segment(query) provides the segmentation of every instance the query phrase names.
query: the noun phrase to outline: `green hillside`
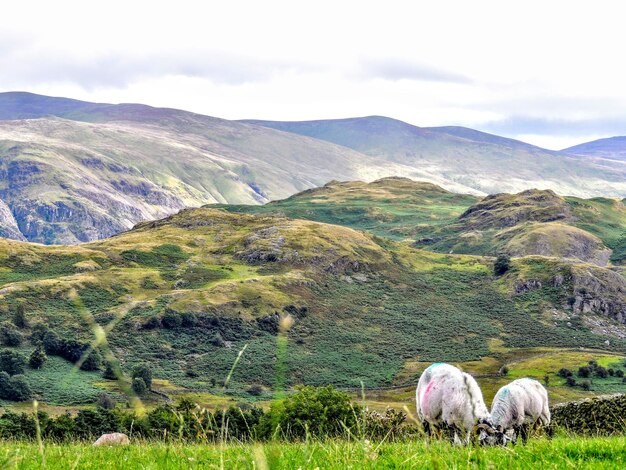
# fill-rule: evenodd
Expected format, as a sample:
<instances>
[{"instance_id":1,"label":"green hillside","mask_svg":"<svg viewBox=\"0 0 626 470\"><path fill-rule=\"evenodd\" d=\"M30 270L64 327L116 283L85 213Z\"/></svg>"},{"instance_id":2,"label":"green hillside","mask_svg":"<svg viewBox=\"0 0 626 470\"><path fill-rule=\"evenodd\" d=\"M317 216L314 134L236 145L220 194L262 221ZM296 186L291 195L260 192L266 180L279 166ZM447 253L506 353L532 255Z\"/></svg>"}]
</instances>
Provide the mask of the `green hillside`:
<instances>
[{"instance_id":1,"label":"green hillside","mask_svg":"<svg viewBox=\"0 0 626 470\"><path fill-rule=\"evenodd\" d=\"M609 263L620 264L626 260L626 207L622 200L606 198L585 199L559 196L551 191L528 190L517 194L497 194L483 198L448 192L437 186L402 178L385 178L372 183L352 182L332 182L320 188L303 192L286 199L259 206L231 205L219 206L229 211L262 214L281 214L286 216L342 225L399 240L405 239L414 241L418 247L442 253L457 253L495 256L501 251L515 256L536 255L570 258L601 265Z\"/></svg>"},{"instance_id":2,"label":"green hillside","mask_svg":"<svg viewBox=\"0 0 626 470\"><path fill-rule=\"evenodd\" d=\"M410 364L437 361L479 361L484 357L503 358L520 348L544 347L604 349L616 354L626 348L618 313L626 306L626 281L619 274L593 265L565 263L542 257L519 258L505 276L494 277L490 258L432 253L340 226L267 215L234 214L215 209L189 209L167 219L145 223L131 231L105 240L72 247L50 247L6 240L0 241L0 319L5 347L27 356L42 341L51 356L40 370L25 368L27 382L44 403L60 406L90 404L102 390L122 393L117 382L103 379L88 345L94 343L106 362L118 363L127 375L137 363L148 363L154 372L156 388L166 393L188 393L202 401L218 392L239 352L247 345L228 387L233 395L251 398L245 391L254 384L266 389L301 384L374 387L416 380L417 373ZM86 370L75 370L71 357L88 358ZM18 346L9 346L9 336L23 338Z\"/></svg>"}]
</instances>

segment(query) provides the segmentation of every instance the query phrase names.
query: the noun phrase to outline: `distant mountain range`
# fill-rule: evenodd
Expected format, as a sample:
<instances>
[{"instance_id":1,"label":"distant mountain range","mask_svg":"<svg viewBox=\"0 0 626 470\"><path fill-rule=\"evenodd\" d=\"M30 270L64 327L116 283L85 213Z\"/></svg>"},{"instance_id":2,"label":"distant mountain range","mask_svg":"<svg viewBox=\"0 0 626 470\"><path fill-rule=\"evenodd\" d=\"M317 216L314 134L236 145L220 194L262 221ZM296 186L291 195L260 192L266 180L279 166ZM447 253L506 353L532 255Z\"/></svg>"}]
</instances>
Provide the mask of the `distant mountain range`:
<instances>
[{"instance_id":1,"label":"distant mountain range","mask_svg":"<svg viewBox=\"0 0 626 470\"><path fill-rule=\"evenodd\" d=\"M623 157L611 156L610 151L578 146L563 152L548 151L522 142L460 127L421 128L382 116L335 120L301 122L231 121L173 109L157 108L139 104L102 104L16 92L0 93L0 235L15 239L64 244L94 240L116 234L141 221L159 218L189 207L215 203L260 204L335 180L372 180L389 176L402 176L434 183L452 191L480 195L502 192L517 192L529 188L552 189L562 195L626 197L626 165ZM619 156L617 142L611 144Z\"/></svg>"}]
</instances>

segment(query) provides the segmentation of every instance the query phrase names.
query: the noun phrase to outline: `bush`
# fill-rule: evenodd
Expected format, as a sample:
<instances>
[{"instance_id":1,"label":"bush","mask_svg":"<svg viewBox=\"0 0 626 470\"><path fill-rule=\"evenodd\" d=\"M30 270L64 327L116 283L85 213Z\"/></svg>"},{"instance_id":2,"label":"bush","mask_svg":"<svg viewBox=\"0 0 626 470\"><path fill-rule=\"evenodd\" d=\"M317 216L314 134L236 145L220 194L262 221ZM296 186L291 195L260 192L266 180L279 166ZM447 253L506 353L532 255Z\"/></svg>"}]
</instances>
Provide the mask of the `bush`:
<instances>
[{"instance_id":1,"label":"bush","mask_svg":"<svg viewBox=\"0 0 626 470\"><path fill-rule=\"evenodd\" d=\"M566 385L572 387L576 386L577 383L573 376L568 376L566 379Z\"/></svg>"},{"instance_id":2,"label":"bush","mask_svg":"<svg viewBox=\"0 0 626 470\"><path fill-rule=\"evenodd\" d=\"M102 409L108 410L116 408L115 407L115 401L109 395L105 393L101 393L98 397L96 404L97 408Z\"/></svg>"},{"instance_id":3,"label":"bush","mask_svg":"<svg viewBox=\"0 0 626 470\"><path fill-rule=\"evenodd\" d=\"M118 377L115 371L116 367L115 367L109 362L107 362L102 377L108 380L117 380Z\"/></svg>"},{"instance_id":4,"label":"bush","mask_svg":"<svg viewBox=\"0 0 626 470\"><path fill-rule=\"evenodd\" d=\"M197 325L198 321L197 317L194 313L190 312L185 312L181 314L182 318L182 326L188 328L194 327Z\"/></svg>"},{"instance_id":5,"label":"bush","mask_svg":"<svg viewBox=\"0 0 626 470\"><path fill-rule=\"evenodd\" d=\"M597 377L602 378L607 378L609 375L609 373L606 368L600 366L596 368L594 372Z\"/></svg>"},{"instance_id":6,"label":"bush","mask_svg":"<svg viewBox=\"0 0 626 470\"><path fill-rule=\"evenodd\" d=\"M144 384L148 390L151 389L152 383L152 372L148 365L143 364L134 368L132 374L133 379L137 378L141 378Z\"/></svg>"},{"instance_id":7,"label":"bush","mask_svg":"<svg viewBox=\"0 0 626 470\"><path fill-rule=\"evenodd\" d=\"M19 303L14 314L13 318L13 322L17 327L22 329L28 327L28 323L26 318L24 305Z\"/></svg>"},{"instance_id":8,"label":"bush","mask_svg":"<svg viewBox=\"0 0 626 470\"><path fill-rule=\"evenodd\" d=\"M496 259L493 269L496 276L500 276L506 273L510 269L511 265L511 257L507 254L499 254Z\"/></svg>"},{"instance_id":9,"label":"bush","mask_svg":"<svg viewBox=\"0 0 626 470\"><path fill-rule=\"evenodd\" d=\"M9 399L15 401L23 401L31 399L33 395L32 391L27 381L25 376L20 374L11 377L9 382L10 388L10 395Z\"/></svg>"},{"instance_id":10,"label":"bush","mask_svg":"<svg viewBox=\"0 0 626 470\"><path fill-rule=\"evenodd\" d=\"M509 368L506 366L502 366L499 371L499 375L504 376L508 375L509 371Z\"/></svg>"},{"instance_id":11,"label":"bush","mask_svg":"<svg viewBox=\"0 0 626 470\"><path fill-rule=\"evenodd\" d=\"M571 377L573 376L573 372L570 370L566 368L562 368L558 371L557 375L563 378Z\"/></svg>"},{"instance_id":12,"label":"bush","mask_svg":"<svg viewBox=\"0 0 626 470\"><path fill-rule=\"evenodd\" d=\"M337 391L330 385L325 387L316 388L311 386L299 387L297 392L280 402L273 403L268 413L263 416L259 425L259 433L261 438L270 438L277 434L281 434L288 439L300 440L312 436L317 438L336 437L345 435L348 430L354 430L357 423L357 418L360 414L360 407L352 403L350 396L346 392Z\"/></svg>"},{"instance_id":13,"label":"bush","mask_svg":"<svg viewBox=\"0 0 626 470\"><path fill-rule=\"evenodd\" d=\"M615 376L618 377L624 377L624 371L620 369L617 369L615 372Z\"/></svg>"},{"instance_id":14,"label":"bush","mask_svg":"<svg viewBox=\"0 0 626 470\"><path fill-rule=\"evenodd\" d=\"M145 381L140 377L134 377L132 383L132 388L134 392L138 395L143 395L147 392L148 388L146 385Z\"/></svg>"},{"instance_id":15,"label":"bush","mask_svg":"<svg viewBox=\"0 0 626 470\"><path fill-rule=\"evenodd\" d=\"M183 319L181 315L177 312L169 309L167 309L162 317L161 322L164 328L171 329L176 329L181 327L183 323Z\"/></svg>"},{"instance_id":16,"label":"bush","mask_svg":"<svg viewBox=\"0 0 626 470\"><path fill-rule=\"evenodd\" d=\"M153 279L149 277L145 277L142 281L141 283L141 287L145 289L157 289L160 287L159 286Z\"/></svg>"},{"instance_id":17,"label":"bush","mask_svg":"<svg viewBox=\"0 0 626 470\"><path fill-rule=\"evenodd\" d=\"M11 377L6 372L2 371L0 374L0 398L2 399L14 401L23 401L32 398L32 391L24 376L20 374Z\"/></svg>"},{"instance_id":18,"label":"bush","mask_svg":"<svg viewBox=\"0 0 626 470\"><path fill-rule=\"evenodd\" d=\"M13 324L9 323L4 323L0 329L0 334L1 340L3 345L7 346L12 347L20 346L23 341L23 336L16 328Z\"/></svg>"},{"instance_id":19,"label":"bush","mask_svg":"<svg viewBox=\"0 0 626 470\"><path fill-rule=\"evenodd\" d=\"M591 383L589 380L585 380L581 382L580 385L583 390L588 391L591 389Z\"/></svg>"},{"instance_id":20,"label":"bush","mask_svg":"<svg viewBox=\"0 0 626 470\"><path fill-rule=\"evenodd\" d=\"M247 393L253 396L258 396L262 395L263 391L263 387L260 385L256 384L251 386L247 389Z\"/></svg>"},{"instance_id":21,"label":"bush","mask_svg":"<svg viewBox=\"0 0 626 470\"><path fill-rule=\"evenodd\" d=\"M101 355L97 349L93 349L87 356L83 362L80 367L81 370L89 371L93 371L100 370L102 363L102 359Z\"/></svg>"},{"instance_id":22,"label":"bush","mask_svg":"<svg viewBox=\"0 0 626 470\"><path fill-rule=\"evenodd\" d=\"M31 354L29 358L29 366L33 369L37 369L41 368L47 359L47 356L43 348L40 344Z\"/></svg>"},{"instance_id":23,"label":"bush","mask_svg":"<svg viewBox=\"0 0 626 470\"><path fill-rule=\"evenodd\" d=\"M23 374L25 370L26 363L26 359L20 354L14 351L8 350L2 350L0 353L0 371L3 371L12 376L13 375Z\"/></svg>"},{"instance_id":24,"label":"bush","mask_svg":"<svg viewBox=\"0 0 626 470\"><path fill-rule=\"evenodd\" d=\"M586 378L590 377L591 373L591 368L586 366L583 366L578 369L578 374L577 372L578 377L585 378Z\"/></svg>"}]
</instances>

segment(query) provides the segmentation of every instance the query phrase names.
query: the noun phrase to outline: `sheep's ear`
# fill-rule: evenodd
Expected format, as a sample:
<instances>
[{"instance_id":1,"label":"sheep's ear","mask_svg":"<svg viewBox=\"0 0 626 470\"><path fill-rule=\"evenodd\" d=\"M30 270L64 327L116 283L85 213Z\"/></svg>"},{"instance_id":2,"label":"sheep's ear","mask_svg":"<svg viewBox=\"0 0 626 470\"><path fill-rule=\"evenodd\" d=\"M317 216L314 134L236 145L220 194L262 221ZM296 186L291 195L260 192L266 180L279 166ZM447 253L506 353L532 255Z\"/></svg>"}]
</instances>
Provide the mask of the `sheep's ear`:
<instances>
[{"instance_id":1,"label":"sheep's ear","mask_svg":"<svg viewBox=\"0 0 626 470\"><path fill-rule=\"evenodd\" d=\"M502 425L499 425L497 428L498 432L503 433L504 431L504 429Z\"/></svg>"}]
</instances>

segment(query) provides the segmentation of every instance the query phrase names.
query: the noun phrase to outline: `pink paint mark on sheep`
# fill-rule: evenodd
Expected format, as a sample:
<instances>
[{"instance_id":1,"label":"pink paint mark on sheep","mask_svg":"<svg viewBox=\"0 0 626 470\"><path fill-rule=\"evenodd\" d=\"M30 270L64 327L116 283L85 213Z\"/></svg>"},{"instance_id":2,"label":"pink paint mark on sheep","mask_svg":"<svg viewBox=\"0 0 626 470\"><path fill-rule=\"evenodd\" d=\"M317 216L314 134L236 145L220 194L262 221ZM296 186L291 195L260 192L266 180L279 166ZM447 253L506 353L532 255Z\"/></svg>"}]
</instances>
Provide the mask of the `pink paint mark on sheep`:
<instances>
[{"instance_id":1,"label":"pink paint mark on sheep","mask_svg":"<svg viewBox=\"0 0 626 470\"><path fill-rule=\"evenodd\" d=\"M431 380L428 384L422 396L422 408L425 413L428 413L428 395L432 388L435 382L434 380Z\"/></svg>"}]
</instances>

